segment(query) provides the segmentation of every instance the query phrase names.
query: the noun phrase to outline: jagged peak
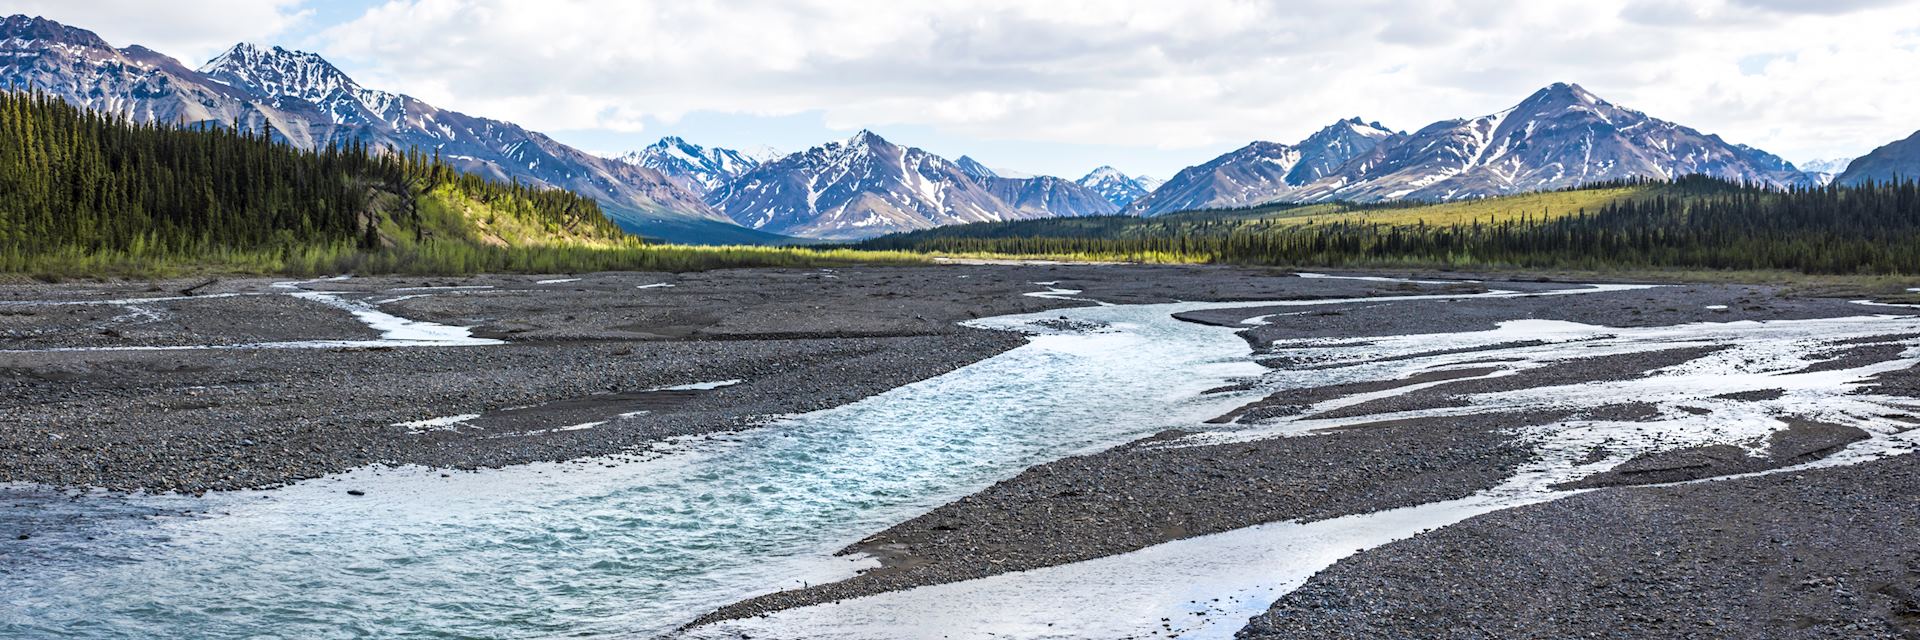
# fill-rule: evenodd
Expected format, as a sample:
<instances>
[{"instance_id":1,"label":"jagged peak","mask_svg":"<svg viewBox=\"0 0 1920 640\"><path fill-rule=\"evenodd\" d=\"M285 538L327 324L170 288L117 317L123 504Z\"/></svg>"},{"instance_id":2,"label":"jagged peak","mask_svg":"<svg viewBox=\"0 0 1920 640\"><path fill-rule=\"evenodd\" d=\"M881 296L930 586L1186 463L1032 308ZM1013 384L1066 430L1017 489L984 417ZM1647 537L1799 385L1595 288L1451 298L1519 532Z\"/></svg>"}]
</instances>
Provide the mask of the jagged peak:
<instances>
[{"instance_id":1,"label":"jagged peak","mask_svg":"<svg viewBox=\"0 0 1920 640\"><path fill-rule=\"evenodd\" d=\"M869 129L862 129L848 139L847 144L850 146L868 146L884 144L888 144L887 140Z\"/></svg>"},{"instance_id":2,"label":"jagged peak","mask_svg":"<svg viewBox=\"0 0 1920 640\"><path fill-rule=\"evenodd\" d=\"M1356 135L1373 138L1382 138L1394 135L1393 131L1376 121L1370 122L1356 116L1347 119L1339 120L1321 129L1301 142L1298 146L1303 147L1313 146L1331 140L1345 138L1350 135Z\"/></svg>"},{"instance_id":3,"label":"jagged peak","mask_svg":"<svg viewBox=\"0 0 1920 640\"><path fill-rule=\"evenodd\" d=\"M66 25L43 17L14 14L0 21L0 40L21 40L49 42L96 48L113 48L107 42L92 31Z\"/></svg>"},{"instance_id":4,"label":"jagged peak","mask_svg":"<svg viewBox=\"0 0 1920 640\"><path fill-rule=\"evenodd\" d=\"M980 178L999 177L998 172L967 155L963 155L954 162L961 168L961 170L972 178Z\"/></svg>"},{"instance_id":5,"label":"jagged peak","mask_svg":"<svg viewBox=\"0 0 1920 640\"><path fill-rule=\"evenodd\" d=\"M246 68L284 61L307 63L325 66L331 68L331 64L318 54L303 51L291 50L278 46L270 46L249 42L239 42L206 63L199 69L203 72L231 68Z\"/></svg>"},{"instance_id":6,"label":"jagged peak","mask_svg":"<svg viewBox=\"0 0 1920 640\"><path fill-rule=\"evenodd\" d=\"M1339 126L1343 124L1355 128L1360 128L1377 130L1384 132L1391 133L1391 130L1377 120L1372 121L1368 121L1358 116L1354 116L1329 126Z\"/></svg>"},{"instance_id":7,"label":"jagged peak","mask_svg":"<svg viewBox=\"0 0 1920 640\"><path fill-rule=\"evenodd\" d=\"M242 42L235 45L202 66L198 71L229 85L245 86L269 95L291 97L318 102L337 92L354 92L362 89L357 83L321 56L314 53Z\"/></svg>"},{"instance_id":8,"label":"jagged peak","mask_svg":"<svg viewBox=\"0 0 1920 640\"><path fill-rule=\"evenodd\" d=\"M1562 82L1556 82L1535 92L1522 102L1521 106L1533 104L1610 104L1578 84Z\"/></svg>"}]
</instances>

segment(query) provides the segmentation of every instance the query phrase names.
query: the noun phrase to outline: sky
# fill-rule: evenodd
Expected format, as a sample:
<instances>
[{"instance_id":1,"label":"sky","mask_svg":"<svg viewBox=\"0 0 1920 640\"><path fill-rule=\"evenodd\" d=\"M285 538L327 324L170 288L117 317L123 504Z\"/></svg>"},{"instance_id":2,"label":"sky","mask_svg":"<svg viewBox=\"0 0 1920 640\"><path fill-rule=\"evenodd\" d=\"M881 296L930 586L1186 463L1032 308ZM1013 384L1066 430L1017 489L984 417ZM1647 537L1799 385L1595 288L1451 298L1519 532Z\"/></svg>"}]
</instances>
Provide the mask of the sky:
<instances>
[{"instance_id":1,"label":"sky","mask_svg":"<svg viewBox=\"0 0 1920 640\"><path fill-rule=\"evenodd\" d=\"M1780 155L1791 161L1856 157L1920 128L1920 0L1307 0L1264 2L1237 0L972 0L965 2L886 0L13 0L9 11L43 16L96 32L117 46L142 44L195 66L240 40L318 52L367 87L412 95L442 108L516 122L588 151L616 154L673 134L702 145L793 151L865 130L952 158L968 155L996 168L1077 177L1102 164L1161 178L1257 139L1293 143L1339 119L1357 116L1399 130L1499 111L1552 82L1575 82L1610 101Z\"/></svg>"}]
</instances>

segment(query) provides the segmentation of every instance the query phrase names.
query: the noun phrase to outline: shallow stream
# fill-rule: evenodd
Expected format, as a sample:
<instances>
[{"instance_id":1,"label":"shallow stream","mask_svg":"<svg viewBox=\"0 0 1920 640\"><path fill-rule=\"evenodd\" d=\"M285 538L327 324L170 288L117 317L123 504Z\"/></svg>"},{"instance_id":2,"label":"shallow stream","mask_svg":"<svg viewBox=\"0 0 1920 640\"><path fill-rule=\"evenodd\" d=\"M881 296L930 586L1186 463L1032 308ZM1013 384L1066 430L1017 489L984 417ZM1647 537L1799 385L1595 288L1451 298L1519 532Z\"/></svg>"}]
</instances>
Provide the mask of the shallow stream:
<instances>
[{"instance_id":1,"label":"shallow stream","mask_svg":"<svg viewBox=\"0 0 1920 640\"><path fill-rule=\"evenodd\" d=\"M1043 462L1115 445L1172 428L1191 428L1279 387L1392 377L1485 361L1489 353L1394 359L1444 346L1519 344L1496 375L1515 375L1556 359L1555 351L1639 351L1756 336L1749 346L1665 372L1650 382L1622 382L1582 396L1561 390L1514 392L1487 402L1598 402L1627 392L1675 406L1690 402L1683 385L1714 379L1717 392L1781 387L1784 401L1832 401L1846 415L1898 410L1891 399L1846 397L1863 371L1796 373L1827 340L1920 331L1914 320L1882 317L1745 326L1713 325L1622 331L1568 324L1516 323L1492 331L1292 346L1357 365L1315 374L1269 373L1260 392L1202 393L1264 372L1234 330L1177 321L1170 314L1207 308L1302 306L1353 301L1098 306L980 320L973 324L1033 333L1030 344L958 370L838 408L784 418L762 429L664 444L649 461L598 459L450 475L422 469L367 469L271 491L192 497L88 495L77 498L26 486L0 489L8 514L25 514L47 532L0 555L0 637L647 637L667 633L708 611L755 594L842 579L873 562L831 554L854 541ZM1305 524L1278 523L1182 541L1090 562L884 595L701 629L695 636L812 637L1103 637L1172 632L1189 637L1226 637L1280 594L1347 554L1487 511L1553 497L1543 486L1576 472L1583 448L1603 430L1623 457L1639 424L1571 423L1536 433L1543 461L1499 489L1464 500ZM1772 428L1745 420L1695 418L1676 410L1680 437L1648 448L1728 441L1750 444ZM1300 418L1194 437L1194 443L1296 435L1327 424ZM1910 437L1879 429L1860 456L1910 449ZM1497 297L1521 294L1495 292L1402 299ZM1872 420L1823 415L1837 422L1872 427ZM1079 294L1043 283L1047 297ZM457 331L427 338L462 341Z\"/></svg>"}]
</instances>

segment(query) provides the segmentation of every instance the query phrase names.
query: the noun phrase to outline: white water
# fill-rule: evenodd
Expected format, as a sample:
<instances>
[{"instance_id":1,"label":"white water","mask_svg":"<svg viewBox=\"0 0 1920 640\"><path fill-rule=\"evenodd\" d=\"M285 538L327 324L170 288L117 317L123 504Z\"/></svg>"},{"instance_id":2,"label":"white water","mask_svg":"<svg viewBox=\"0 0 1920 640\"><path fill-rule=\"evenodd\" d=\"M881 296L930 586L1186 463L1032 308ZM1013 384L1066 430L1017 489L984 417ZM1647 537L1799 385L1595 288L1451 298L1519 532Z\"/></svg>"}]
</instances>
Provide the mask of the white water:
<instances>
[{"instance_id":1,"label":"white water","mask_svg":"<svg viewBox=\"0 0 1920 640\"><path fill-rule=\"evenodd\" d=\"M1111 306L1103 301L1086 298L1076 297L1082 294L1083 290L1056 287L1057 282L1035 282L1034 284L1046 287L1045 291L1025 293L1025 296L1037 298L1084 302L1088 302L1103 306Z\"/></svg>"}]
</instances>

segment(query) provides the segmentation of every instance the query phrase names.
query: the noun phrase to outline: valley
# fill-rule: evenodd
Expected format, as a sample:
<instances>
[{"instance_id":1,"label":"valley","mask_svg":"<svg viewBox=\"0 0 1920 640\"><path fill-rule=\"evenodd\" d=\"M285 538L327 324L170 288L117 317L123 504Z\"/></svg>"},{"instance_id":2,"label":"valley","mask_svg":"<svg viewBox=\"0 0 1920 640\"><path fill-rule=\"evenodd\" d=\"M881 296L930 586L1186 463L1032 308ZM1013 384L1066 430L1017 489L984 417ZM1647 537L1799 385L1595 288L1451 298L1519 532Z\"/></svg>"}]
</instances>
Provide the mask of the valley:
<instances>
[{"instance_id":1,"label":"valley","mask_svg":"<svg viewBox=\"0 0 1920 640\"><path fill-rule=\"evenodd\" d=\"M483 635L573 633L702 637L937 637L943 628L1076 637L1325 633L1356 612L1423 606L1425 625L1471 621L1527 633L1551 629L1368 582L1427 579L1490 580L1526 560L1486 550L1462 567L1449 546L1531 537L1593 520L1620 520L1601 539L1555 551L1566 572L1624 573L1653 535L1625 505L1663 491L1665 510L1712 509L1783 532L1904 512L1884 499L1832 502L1804 493L1832 482L1896 494L1910 473L1914 309L1755 285L1583 284L1456 274L1318 274L1223 267L1013 264L531 276L238 279L212 283L41 284L0 286L10 387L4 455L7 600L34 603L0 619L0 629L31 636L54 625L86 637L195 628L230 635L348 625L395 637L427 628ZM1675 588L1733 580L1725 547L1697 546L1693 574L1634 579L1663 596L1640 600L1640 618L1612 618L1600 593L1554 595L1557 582L1530 585L1568 620L1605 619L1617 629L1660 635L1695 617L1760 635L1784 626L1765 600ZM1902 630L1896 596L1871 595L1828 608L1814 628ZM1893 559L1915 552L1907 540L1849 537L1848 557ZM1728 501L1726 483L1797 487L1775 502ZM1808 564L1781 580L1826 584L1832 576ZM1364 623L1389 636L1416 631L1370 613ZM1879 578L1838 567L1834 585ZM507 574L458 568L476 556ZM297 620L276 612L296 600L307 613Z\"/></svg>"}]
</instances>

